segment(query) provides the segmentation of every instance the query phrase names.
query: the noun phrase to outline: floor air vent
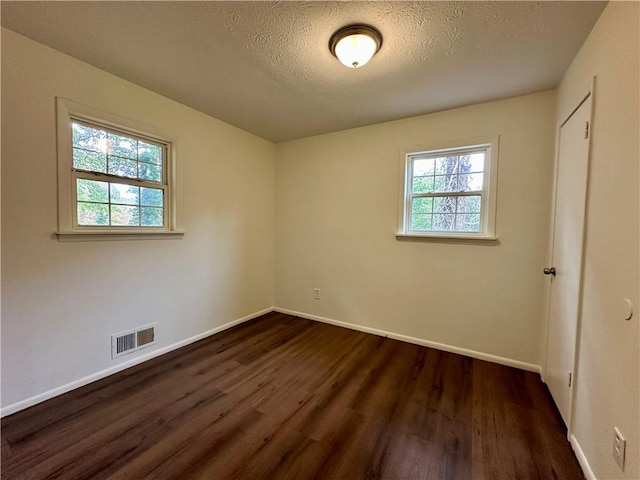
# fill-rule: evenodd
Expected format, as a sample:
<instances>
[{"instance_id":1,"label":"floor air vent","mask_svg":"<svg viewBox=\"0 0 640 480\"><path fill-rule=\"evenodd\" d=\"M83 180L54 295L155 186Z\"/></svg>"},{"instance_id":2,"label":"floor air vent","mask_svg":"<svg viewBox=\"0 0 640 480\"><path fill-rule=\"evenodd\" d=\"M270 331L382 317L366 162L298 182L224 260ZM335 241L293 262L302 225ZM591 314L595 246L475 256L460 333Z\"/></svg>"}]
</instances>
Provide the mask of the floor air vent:
<instances>
[{"instance_id":1,"label":"floor air vent","mask_svg":"<svg viewBox=\"0 0 640 480\"><path fill-rule=\"evenodd\" d=\"M154 344L155 344L155 324L138 328L138 329L114 335L111 336L112 344L112 358L115 358L125 354L131 353Z\"/></svg>"}]
</instances>

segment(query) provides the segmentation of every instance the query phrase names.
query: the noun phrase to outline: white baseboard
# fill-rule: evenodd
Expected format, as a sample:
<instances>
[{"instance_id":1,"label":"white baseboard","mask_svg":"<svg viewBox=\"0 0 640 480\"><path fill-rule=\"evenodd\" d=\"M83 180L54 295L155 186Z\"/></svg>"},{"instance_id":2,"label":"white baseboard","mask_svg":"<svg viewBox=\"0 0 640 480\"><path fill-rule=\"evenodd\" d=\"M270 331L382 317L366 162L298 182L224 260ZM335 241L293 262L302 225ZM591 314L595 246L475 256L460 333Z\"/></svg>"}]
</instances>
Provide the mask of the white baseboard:
<instances>
[{"instance_id":1,"label":"white baseboard","mask_svg":"<svg viewBox=\"0 0 640 480\"><path fill-rule=\"evenodd\" d=\"M0 418L9 415L108 376L195 342L270 312L274 311L372 334L449 352L538 373L542 373L540 366L503 357L435 342L359 325L310 314L277 307L270 307L230 322L181 341L150 352L101 371L18 402L9 405L0 409ZM576 454L582 465L582 460L575 446ZM589 468L585 458L585 465Z\"/></svg>"},{"instance_id":2,"label":"white baseboard","mask_svg":"<svg viewBox=\"0 0 640 480\"><path fill-rule=\"evenodd\" d=\"M577 459L580 465L587 480L597 480L595 475L592 470L588 461L578 441L572 433L570 436L570 443L573 449Z\"/></svg>"},{"instance_id":3,"label":"white baseboard","mask_svg":"<svg viewBox=\"0 0 640 480\"><path fill-rule=\"evenodd\" d=\"M139 356L127 361L66 384L29 398L9 405L0 409L0 418L9 415L57 396L88 384L146 361L195 342L270 312L274 311L274 308L270 307L227 323L189 338Z\"/></svg>"},{"instance_id":4,"label":"white baseboard","mask_svg":"<svg viewBox=\"0 0 640 480\"><path fill-rule=\"evenodd\" d=\"M499 364L537 373L541 375L542 371L540 366L533 364L472 350L426 340L377 329L340 321L328 318L282 308L275 306L274 311L325 323L394 339L435 349L466 356Z\"/></svg>"}]
</instances>

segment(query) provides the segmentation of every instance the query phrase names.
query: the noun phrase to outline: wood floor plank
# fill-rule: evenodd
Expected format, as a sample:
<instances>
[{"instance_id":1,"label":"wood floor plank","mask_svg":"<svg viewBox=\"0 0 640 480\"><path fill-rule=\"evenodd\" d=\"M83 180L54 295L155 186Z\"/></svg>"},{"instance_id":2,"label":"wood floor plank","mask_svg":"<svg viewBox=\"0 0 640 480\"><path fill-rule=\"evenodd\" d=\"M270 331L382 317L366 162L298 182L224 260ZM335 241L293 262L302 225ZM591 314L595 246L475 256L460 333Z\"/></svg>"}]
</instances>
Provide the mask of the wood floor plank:
<instances>
[{"instance_id":1,"label":"wood floor plank","mask_svg":"<svg viewBox=\"0 0 640 480\"><path fill-rule=\"evenodd\" d=\"M582 473L566 439L566 432L545 386L536 374L279 313L272 313L2 419L1 442L1 479L124 479L375 479L583 479Z\"/></svg>"},{"instance_id":2,"label":"wood floor plank","mask_svg":"<svg viewBox=\"0 0 640 480\"><path fill-rule=\"evenodd\" d=\"M405 478L412 479L427 479L432 464L437 463L438 459L435 454L434 445L429 442L408 433L391 429L384 432L388 437L388 441L383 443L385 448L377 451L374 458L375 474L376 478L399 479Z\"/></svg>"},{"instance_id":3,"label":"wood floor plank","mask_svg":"<svg viewBox=\"0 0 640 480\"><path fill-rule=\"evenodd\" d=\"M295 431L287 429L279 429L270 442L265 444L263 448L258 449L245 465L239 469L230 477L237 480L250 479L310 479L315 476L320 466L327 456L328 452L327 447Z\"/></svg>"},{"instance_id":4,"label":"wood floor plank","mask_svg":"<svg viewBox=\"0 0 640 480\"><path fill-rule=\"evenodd\" d=\"M124 397L127 401L123 403L122 398L107 398L95 408L79 416L67 417L66 421L47 426L24 437L12 437L10 428L6 438L12 443L14 450L21 454L9 462L3 462L3 467L24 469L34 462L34 456L41 457L57 450L65 450L67 456L75 444L81 443L80 452L91 447L89 439L96 438L97 443L103 442L107 431L112 431L119 424L123 431L129 430L133 421L139 422L148 417L152 419L160 412L166 412L171 405L177 402L192 401L208 391L219 392L211 385L213 380L236 368L234 362L223 362L198 377L196 384L189 385L193 380L182 371L178 374L159 377L152 383L141 382L139 389ZM115 429L113 435L118 438L123 432ZM153 405L154 409L149 409L147 405ZM96 431L101 433L96 437Z\"/></svg>"}]
</instances>

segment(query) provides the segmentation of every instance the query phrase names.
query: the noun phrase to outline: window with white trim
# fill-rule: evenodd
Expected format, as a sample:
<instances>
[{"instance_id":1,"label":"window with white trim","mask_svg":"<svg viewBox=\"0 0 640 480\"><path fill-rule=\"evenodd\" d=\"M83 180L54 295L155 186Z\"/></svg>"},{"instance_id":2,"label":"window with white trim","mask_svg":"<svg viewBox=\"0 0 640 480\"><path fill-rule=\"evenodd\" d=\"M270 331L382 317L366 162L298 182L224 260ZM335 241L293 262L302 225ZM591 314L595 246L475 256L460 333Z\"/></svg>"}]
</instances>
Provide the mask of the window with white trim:
<instances>
[{"instance_id":1,"label":"window with white trim","mask_svg":"<svg viewBox=\"0 0 640 480\"><path fill-rule=\"evenodd\" d=\"M406 153L403 160L404 167L403 190L399 236L408 236L478 238L495 239L496 180L497 170L497 138L480 143L460 143L449 146Z\"/></svg>"},{"instance_id":2,"label":"window with white trim","mask_svg":"<svg viewBox=\"0 0 640 480\"><path fill-rule=\"evenodd\" d=\"M165 199L167 195L166 172L166 157L167 145L102 126L76 119L71 119L72 135L73 166L71 175L75 186L76 222L77 226L145 227L158 227L162 228L166 225L165 216Z\"/></svg>"},{"instance_id":3,"label":"window with white trim","mask_svg":"<svg viewBox=\"0 0 640 480\"><path fill-rule=\"evenodd\" d=\"M58 98L58 145L59 235L70 234L158 234L175 232L174 177L172 169L172 143L161 136L142 130L131 122L121 120L117 121L110 115L92 111L89 108Z\"/></svg>"}]
</instances>

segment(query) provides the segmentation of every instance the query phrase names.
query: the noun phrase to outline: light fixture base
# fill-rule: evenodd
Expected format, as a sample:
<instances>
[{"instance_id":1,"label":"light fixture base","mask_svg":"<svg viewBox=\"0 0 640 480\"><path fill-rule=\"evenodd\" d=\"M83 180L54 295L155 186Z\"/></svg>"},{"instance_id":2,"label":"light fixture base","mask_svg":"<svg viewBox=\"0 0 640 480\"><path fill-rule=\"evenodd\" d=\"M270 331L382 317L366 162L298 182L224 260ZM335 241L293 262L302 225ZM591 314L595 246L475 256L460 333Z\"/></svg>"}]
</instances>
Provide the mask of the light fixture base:
<instances>
[{"instance_id":1,"label":"light fixture base","mask_svg":"<svg viewBox=\"0 0 640 480\"><path fill-rule=\"evenodd\" d=\"M344 27L335 32L331 37L329 41L329 51L346 66L353 68L357 68L368 62L380 49L382 45L382 35L379 30L369 25L361 24L353 24ZM362 63L357 60L349 60L345 61L341 56L337 48L338 44L348 37L362 35L370 38L375 43L375 47L370 57L365 59Z\"/></svg>"}]
</instances>

